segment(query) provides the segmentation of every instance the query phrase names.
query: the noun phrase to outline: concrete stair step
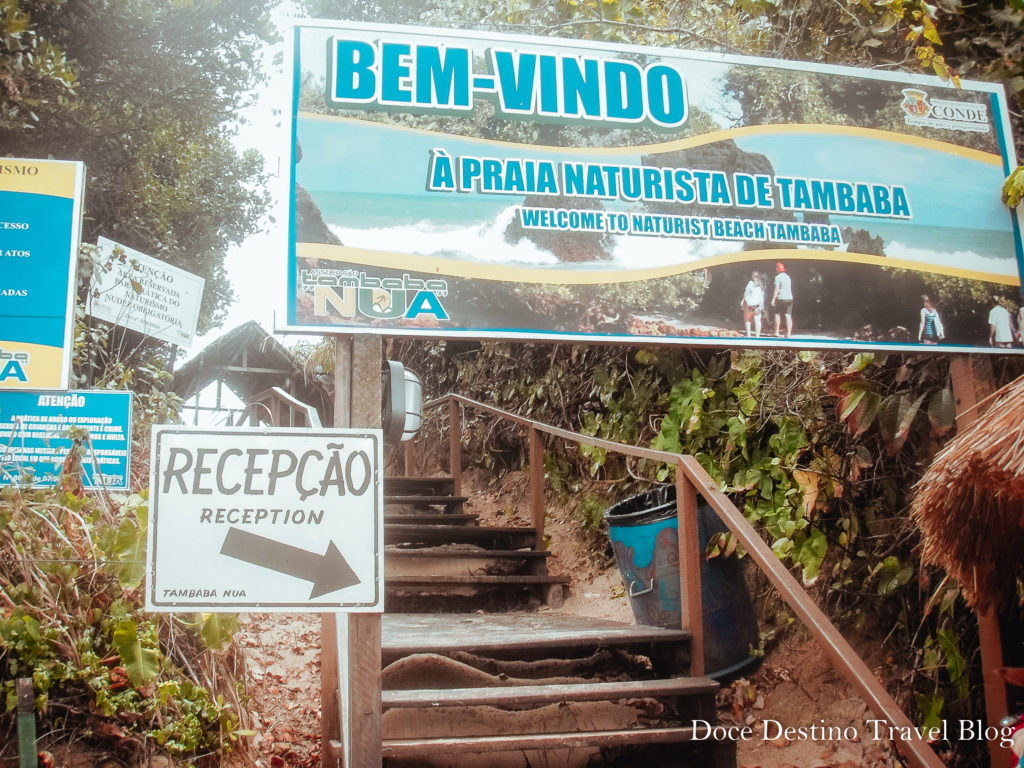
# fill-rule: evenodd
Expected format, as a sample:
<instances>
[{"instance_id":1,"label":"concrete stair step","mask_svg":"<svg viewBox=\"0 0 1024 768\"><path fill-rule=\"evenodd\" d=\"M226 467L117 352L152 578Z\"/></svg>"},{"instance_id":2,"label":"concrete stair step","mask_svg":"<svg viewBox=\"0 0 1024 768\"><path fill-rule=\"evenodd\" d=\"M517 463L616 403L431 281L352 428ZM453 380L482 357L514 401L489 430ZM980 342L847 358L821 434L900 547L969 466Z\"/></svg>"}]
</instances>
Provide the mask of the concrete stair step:
<instances>
[{"instance_id":1,"label":"concrete stair step","mask_svg":"<svg viewBox=\"0 0 1024 768\"><path fill-rule=\"evenodd\" d=\"M382 693L384 709L393 708L444 707L491 705L499 707L506 706L516 707L533 706L570 701L599 701L632 698L657 698L714 694L719 688L719 683L708 678L684 678L543 685L520 685L500 687L405 690L387 690Z\"/></svg>"},{"instance_id":2,"label":"concrete stair step","mask_svg":"<svg viewBox=\"0 0 1024 768\"><path fill-rule=\"evenodd\" d=\"M468 543L491 549L511 549L533 547L536 540L536 532L534 528L523 527L469 526L413 524L395 524L384 522L385 544L427 545Z\"/></svg>"},{"instance_id":3,"label":"concrete stair step","mask_svg":"<svg viewBox=\"0 0 1024 768\"><path fill-rule=\"evenodd\" d=\"M479 516L472 514L434 513L413 511L409 512L384 512L384 520L386 524L411 525L476 525L479 521Z\"/></svg>"},{"instance_id":4,"label":"concrete stair step","mask_svg":"<svg viewBox=\"0 0 1024 768\"><path fill-rule=\"evenodd\" d=\"M384 499L385 507L397 505L419 507L439 506L447 508L460 507L467 501L469 497L446 495L393 495L385 493Z\"/></svg>"},{"instance_id":5,"label":"concrete stair step","mask_svg":"<svg viewBox=\"0 0 1024 768\"><path fill-rule=\"evenodd\" d=\"M561 658L592 653L599 648L620 648L650 656L655 664L653 675L664 677L681 676L688 671L689 632L548 611L515 611L504 613L384 613L382 620L382 660L385 665L405 656L422 653L448 654L454 651L464 651L493 658L512 659Z\"/></svg>"},{"instance_id":6,"label":"concrete stair step","mask_svg":"<svg viewBox=\"0 0 1024 768\"><path fill-rule=\"evenodd\" d=\"M546 572L546 563L551 554L547 551L525 550L488 550L462 545L466 548L453 548L447 547L416 549L385 548L386 578L427 574L444 575L467 575L475 573L524 573L537 574Z\"/></svg>"},{"instance_id":7,"label":"concrete stair step","mask_svg":"<svg viewBox=\"0 0 1024 768\"><path fill-rule=\"evenodd\" d=\"M489 736L410 739L384 739L382 757L399 759L433 755L539 750L573 749L591 747L605 748L622 746L660 744L680 744L692 741L694 737L694 729L686 727L559 733L525 734Z\"/></svg>"},{"instance_id":8,"label":"concrete stair step","mask_svg":"<svg viewBox=\"0 0 1024 768\"><path fill-rule=\"evenodd\" d=\"M439 495L452 494L454 490L454 482L452 478L447 476L427 477L389 476L384 479L385 494L407 495L416 494Z\"/></svg>"}]
</instances>

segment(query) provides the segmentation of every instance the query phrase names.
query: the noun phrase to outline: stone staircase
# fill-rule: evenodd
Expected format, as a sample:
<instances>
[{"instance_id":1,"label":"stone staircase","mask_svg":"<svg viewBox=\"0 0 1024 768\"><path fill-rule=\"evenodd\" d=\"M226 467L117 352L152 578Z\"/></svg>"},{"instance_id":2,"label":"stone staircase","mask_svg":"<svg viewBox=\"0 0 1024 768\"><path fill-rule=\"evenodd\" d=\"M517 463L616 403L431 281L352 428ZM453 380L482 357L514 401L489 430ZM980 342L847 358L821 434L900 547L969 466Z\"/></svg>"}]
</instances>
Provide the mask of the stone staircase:
<instances>
[{"instance_id":1,"label":"stone staircase","mask_svg":"<svg viewBox=\"0 0 1024 768\"><path fill-rule=\"evenodd\" d=\"M537 532L531 527L489 527L463 511L466 498L454 496L451 478L390 477L385 480L386 599L382 627L382 757L385 766L448 766L494 768L505 766L691 766L736 767L735 743L706 740L694 721L715 723L716 680L689 676L689 633L558 613L567 578L547 574L547 552L537 547Z\"/></svg>"}]
</instances>

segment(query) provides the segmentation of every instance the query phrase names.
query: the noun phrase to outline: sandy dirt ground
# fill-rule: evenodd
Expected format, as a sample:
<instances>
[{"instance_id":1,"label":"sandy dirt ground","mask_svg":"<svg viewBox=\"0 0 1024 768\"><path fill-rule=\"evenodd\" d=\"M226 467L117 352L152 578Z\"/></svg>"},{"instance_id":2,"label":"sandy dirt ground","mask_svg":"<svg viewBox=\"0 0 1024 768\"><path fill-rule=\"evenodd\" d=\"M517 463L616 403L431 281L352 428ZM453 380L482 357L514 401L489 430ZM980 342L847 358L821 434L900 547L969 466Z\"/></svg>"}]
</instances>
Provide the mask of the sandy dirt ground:
<instances>
[{"instance_id":1,"label":"sandy dirt ground","mask_svg":"<svg viewBox=\"0 0 1024 768\"><path fill-rule=\"evenodd\" d=\"M872 714L833 668L813 640L799 629L789 631L749 676L725 684L719 696L718 718L723 725L749 729L738 743L738 768L879 768L899 765L888 739L876 737ZM243 617L244 627L238 638L248 657L248 688L254 715L254 731L246 759L232 764L272 768L316 766L320 761L319 654L320 618L316 615L251 614ZM571 575L571 590L560 611L630 622L634 620L617 570L600 549L602 540L582 538L570 508L553 508L549 513L546 531L552 553L550 572ZM527 505L525 480L513 474L496 487L476 487L466 508L492 524L514 525Z\"/></svg>"},{"instance_id":2,"label":"sandy dirt ground","mask_svg":"<svg viewBox=\"0 0 1024 768\"><path fill-rule=\"evenodd\" d=\"M718 718L722 726L748 729L738 743L738 768L880 768L900 765L888 740L875 737L872 714L830 664L816 643L802 630L791 628L770 648L762 663L746 677L725 683L718 697ZM242 627L235 637L246 659L247 731L243 747L220 761L227 768L315 768L321 762L320 653L321 627L319 614L284 614L254 613L241 615ZM551 504L546 525L552 555L549 571L571 576L571 587L561 611L628 622L634 621L617 568L609 558L602 535L582 536L571 507ZM526 525L528 503L526 481L513 473L495 487L469 480L471 500L465 509L496 525ZM72 746L54 755L53 765L68 768L137 768L103 754ZM172 764L160 756L142 768L170 768Z\"/></svg>"}]
</instances>

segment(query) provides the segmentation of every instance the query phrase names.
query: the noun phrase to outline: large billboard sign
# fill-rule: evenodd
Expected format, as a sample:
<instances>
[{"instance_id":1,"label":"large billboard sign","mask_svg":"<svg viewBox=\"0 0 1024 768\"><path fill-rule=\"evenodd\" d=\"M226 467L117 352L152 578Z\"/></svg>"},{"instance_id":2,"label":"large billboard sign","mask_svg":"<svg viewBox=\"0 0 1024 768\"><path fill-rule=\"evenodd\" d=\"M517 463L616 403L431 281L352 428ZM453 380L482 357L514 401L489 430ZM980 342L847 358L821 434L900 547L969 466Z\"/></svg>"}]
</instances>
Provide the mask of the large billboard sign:
<instances>
[{"instance_id":1,"label":"large billboard sign","mask_svg":"<svg viewBox=\"0 0 1024 768\"><path fill-rule=\"evenodd\" d=\"M295 27L293 52L291 228L286 330L359 332L444 337L670 342L709 344L968 349L1015 346L1022 262L1021 213L1002 206L999 187L1015 163L1004 90L996 84L943 82L933 77L658 49L447 30L310 21Z\"/></svg>"},{"instance_id":2,"label":"large billboard sign","mask_svg":"<svg viewBox=\"0 0 1024 768\"><path fill-rule=\"evenodd\" d=\"M66 389L70 379L70 355L75 279L81 223L85 173L83 163L66 161L0 158L0 389Z\"/></svg>"},{"instance_id":3,"label":"large billboard sign","mask_svg":"<svg viewBox=\"0 0 1024 768\"><path fill-rule=\"evenodd\" d=\"M87 303L87 314L179 346L190 346L194 340L205 282L203 278L145 254L100 237L97 242L98 249L106 259L104 268L95 270Z\"/></svg>"}]
</instances>

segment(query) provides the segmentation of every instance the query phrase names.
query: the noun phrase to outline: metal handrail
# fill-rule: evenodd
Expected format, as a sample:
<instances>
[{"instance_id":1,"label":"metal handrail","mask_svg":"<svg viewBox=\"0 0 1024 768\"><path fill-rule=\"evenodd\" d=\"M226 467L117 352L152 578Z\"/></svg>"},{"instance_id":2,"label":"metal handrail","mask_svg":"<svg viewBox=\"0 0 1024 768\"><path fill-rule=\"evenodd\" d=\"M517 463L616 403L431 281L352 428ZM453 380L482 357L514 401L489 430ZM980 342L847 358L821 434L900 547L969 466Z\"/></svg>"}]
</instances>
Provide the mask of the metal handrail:
<instances>
[{"instance_id":1,"label":"metal handrail","mask_svg":"<svg viewBox=\"0 0 1024 768\"><path fill-rule=\"evenodd\" d=\"M542 434L631 456L666 463L676 468L677 510L679 527L680 573L683 625L692 635L692 674L703 675L703 643L696 496L701 495L747 551L748 555L778 591L782 598L819 642L834 665L875 714L889 723L896 747L913 768L943 768L943 763L922 738L906 715L828 618L743 515L693 456L623 444L555 427L452 393L425 404L424 409L444 404L448 405L451 472L456 496L461 493L461 405L519 424L528 430L530 462L530 508L538 542L543 540L544 504Z\"/></svg>"}]
</instances>

